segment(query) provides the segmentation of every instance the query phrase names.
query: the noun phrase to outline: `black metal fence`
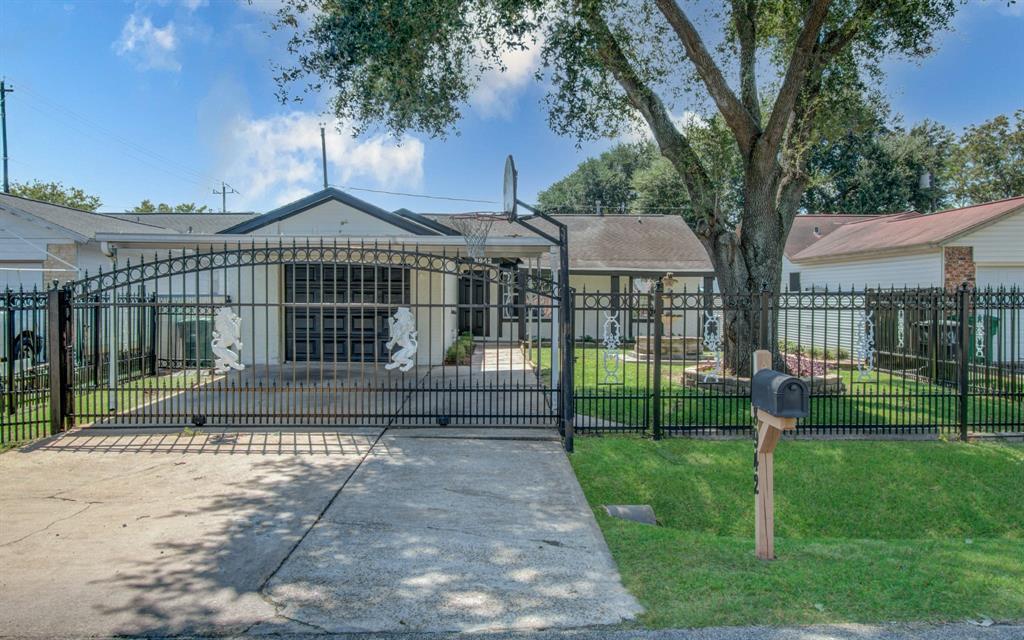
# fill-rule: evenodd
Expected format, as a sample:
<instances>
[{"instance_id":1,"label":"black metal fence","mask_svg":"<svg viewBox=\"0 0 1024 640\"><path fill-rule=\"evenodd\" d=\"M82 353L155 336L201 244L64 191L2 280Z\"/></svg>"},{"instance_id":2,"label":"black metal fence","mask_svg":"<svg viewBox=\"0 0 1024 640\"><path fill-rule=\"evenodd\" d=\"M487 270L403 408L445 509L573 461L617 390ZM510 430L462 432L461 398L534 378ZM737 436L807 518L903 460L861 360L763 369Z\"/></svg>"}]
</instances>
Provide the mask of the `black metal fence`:
<instances>
[{"instance_id":1,"label":"black metal fence","mask_svg":"<svg viewBox=\"0 0 1024 640\"><path fill-rule=\"evenodd\" d=\"M714 436L746 432L750 427L749 356L758 347L773 351L775 366L805 378L812 392L811 415L800 423L797 433L852 434L1021 433L1024 425L1024 293L1018 290L858 290L728 296L711 292L665 291L661 282L648 292L575 292L568 307L540 268L386 248L263 246L184 255L141 264L48 291L4 293L0 325L3 331L0 445L58 432L69 425L117 424L141 426L329 424L419 426L458 424L561 425L571 412L576 432ZM218 372L212 347L217 315L226 308L241 321L239 356L245 370ZM390 322L401 307L413 314L420 347L408 373L385 367L397 349ZM460 297L478 284L493 293ZM465 320L478 335L456 335Z\"/></svg>"},{"instance_id":2,"label":"black metal fence","mask_svg":"<svg viewBox=\"0 0 1024 640\"><path fill-rule=\"evenodd\" d=\"M564 318L563 299L538 264L508 260L470 260L461 251L442 248L429 252L389 245L263 243L238 247L204 248L143 260L42 293L7 295L6 332L40 336L33 357L8 360L2 442L15 442L57 432L69 426L192 427L215 426L563 426L565 402L561 372L542 376L528 365L521 346L529 338L558 345L561 322L539 322L538 318Z\"/></svg>"},{"instance_id":3,"label":"black metal fence","mask_svg":"<svg viewBox=\"0 0 1024 640\"><path fill-rule=\"evenodd\" d=\"M49 370L47 354L47 291L8 291L3 292L0 309L0 328L4 334L0 347L0 439L1 445L35 438L50 433L49 414Z\"/></svg>"},{"instance_id":4,"label":"black metal fence","mask_svg":"<svg viewBox=\"0 0 1024 640\"><path fill-rule=\"evenodd\" d=\"M806 379L812 394L810 416L800 422L797 434L907 434L1024 432L1024 293L1018 290L893 290L826 291L730 296L708 292L666 292L659 287L649 292L578 292L574 295L575 373L575 425L578 433L641 433L654 435L722 435L750 430L749 354L761 347L772 351L775 366Z\"/></svg>"}]
</instances>

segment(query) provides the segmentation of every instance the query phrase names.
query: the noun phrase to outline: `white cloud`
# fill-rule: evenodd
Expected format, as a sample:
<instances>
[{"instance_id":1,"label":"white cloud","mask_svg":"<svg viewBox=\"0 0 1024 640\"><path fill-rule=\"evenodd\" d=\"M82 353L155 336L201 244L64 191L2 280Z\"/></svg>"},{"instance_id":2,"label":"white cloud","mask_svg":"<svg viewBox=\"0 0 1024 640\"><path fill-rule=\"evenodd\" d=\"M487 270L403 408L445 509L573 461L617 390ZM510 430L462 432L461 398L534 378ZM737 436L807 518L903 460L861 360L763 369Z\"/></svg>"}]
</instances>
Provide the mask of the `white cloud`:
<instances>
[{"instance_id":1,"label":"white cloud","mask_svg":"<svg viewBox=\"0 0 1024 640\"><path fill-rule=\"evenodd\" d=\"M183 0L184 5L189 12L194 11L201 7L208 5L208 0Z\"/></svg>"},{"instance_id":2,"label":"white cloud","mask_svg":"<svg viewBox=\"0 0 1024 640\"><path fill-rule=\"evenodd\" d=\"M241 199L249 206L268 200L280 205L322 188L321 153L319 127L321 120L313 113L293 112L286 115L265 118L233 117L225 122L226 129L222 138L227 180L242 193ZM406 138L400 142L383 134L360 140L339 132L338 128L329 123L327 134L328 175L332 185L357 181L387 188L420 186L423 174L424 144L417 138Z\"/></svg>"},{"instance_id":3,"label":"white cloud","mask_svg":"<svg viewBox=\"0 0 1024 640\"><path fill-rule=\"evenodd\" d=\"M133 57L141 69L160 69L174 71L179 71L181 67L174 54L178 43L173 22L169 22L163 27L155 27L149 17L133 13L128 18L117 41L113 45L118 55Z\"/></svg>"},{"instance_id":4,"label":"white cloud","mask_svg":"<svg viewBox=\"0 0 1024 640\"><path fill-rule=\"evenodd\" d=\"M495 68L485 71L470 96L470 104L484 117L508 117L512 112L516 96L533 80L533 75L539 64L541 49L541 43L536 43L523 50L507 50L502 53L501 60L505 69Z\"/></svg>"}]
</instances>

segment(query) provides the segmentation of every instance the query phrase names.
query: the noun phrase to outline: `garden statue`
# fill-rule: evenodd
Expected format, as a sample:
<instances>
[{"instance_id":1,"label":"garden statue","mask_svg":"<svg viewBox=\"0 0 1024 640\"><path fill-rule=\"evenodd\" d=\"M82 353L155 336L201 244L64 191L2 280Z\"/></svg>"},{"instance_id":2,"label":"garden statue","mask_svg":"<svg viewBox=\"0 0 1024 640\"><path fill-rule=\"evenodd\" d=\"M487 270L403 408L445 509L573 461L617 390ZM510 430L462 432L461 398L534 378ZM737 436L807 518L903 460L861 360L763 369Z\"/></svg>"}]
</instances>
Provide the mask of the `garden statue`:
<instances>
[{"instance_id":1,"label":"garden statue","mask_svg":"<svg viewBox=\"0 0 1024 640\"><path fill-rule=\"evenodd\" d=\"M386 344L386 348L391 349L397 344L400 348L391 355L392 362L384 366L386 370L398 369L404 372L409 371L415 364L414 357L417 351L418 344L415 318L410 309L406 307L399 307L393 317L389 319L390 338Z\"/></svg>"},{"instance_id":2,"label":"garden statue","mask_svg":"<svg viewBox=\"0 0 1024 640\"><path fill-rule=\"evenodd\" d=\"M225 306L220 308L217 312L214 319L214 329L212 333L213 338L211 344L212 350L216 356L214 372L219 373L226 373L231 370L243 370L246 366L239 362L240 355L230 349L235 346L240 351L244 344L240 341L241 331L241 318L229 307Z\"/></svg>"}]
</instances>

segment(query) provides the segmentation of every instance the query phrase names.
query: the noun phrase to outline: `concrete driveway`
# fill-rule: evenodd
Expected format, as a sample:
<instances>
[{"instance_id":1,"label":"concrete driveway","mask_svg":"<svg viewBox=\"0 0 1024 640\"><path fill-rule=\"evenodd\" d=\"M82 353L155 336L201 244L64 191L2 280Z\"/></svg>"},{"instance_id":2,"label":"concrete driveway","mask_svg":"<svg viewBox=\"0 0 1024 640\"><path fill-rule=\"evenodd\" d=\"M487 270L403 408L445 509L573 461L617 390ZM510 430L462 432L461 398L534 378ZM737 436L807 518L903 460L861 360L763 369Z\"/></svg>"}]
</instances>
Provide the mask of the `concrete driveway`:
<instances>
[{"instance_id":1,"label":"concrete driveway","mask_svg":"<svg viewBox=\"0 0 1024 640\"><path fill-rule=\"evenodd\" d=\"M538 434L488 431L479 439L468 432L349 430L343 432L209 433L198 435L78 432L0 456L0 636L152 635L351 631L448 631L565 627L615 623L639 613L638 604L623 590L613 563L558 442Z\"/></svg>"}]
</instances>

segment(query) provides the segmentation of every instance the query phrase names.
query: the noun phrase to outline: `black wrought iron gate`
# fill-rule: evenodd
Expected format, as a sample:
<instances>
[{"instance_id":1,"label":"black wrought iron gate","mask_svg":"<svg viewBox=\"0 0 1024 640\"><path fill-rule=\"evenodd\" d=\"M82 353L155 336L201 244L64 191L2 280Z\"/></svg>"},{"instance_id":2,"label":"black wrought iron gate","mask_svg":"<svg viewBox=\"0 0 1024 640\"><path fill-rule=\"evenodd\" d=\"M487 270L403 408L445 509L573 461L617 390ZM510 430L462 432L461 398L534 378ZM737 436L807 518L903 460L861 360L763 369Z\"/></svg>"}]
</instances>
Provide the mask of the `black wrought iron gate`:
<instances>
[{"instance_id":1,"label":"black wrought iron gate","mask_svg":"<svg viewBox=\"0 0 1024 640\"><path fill-rule=\"evenodd\" d=\"M561 391L565 313L559 291L541 272L507 260L470 260L444 251L425 252L402 246L360 245L265 245L180 250L76 281L69 287L67 303L71 355L67 417L78 425L155 427L348 425L353 426L555 426L564 416ZM458 313L469 305L491 328L483 336L458 334ZM501 304L458 299L459 285L472 278Z\"/></svg>"}]
</instances>

